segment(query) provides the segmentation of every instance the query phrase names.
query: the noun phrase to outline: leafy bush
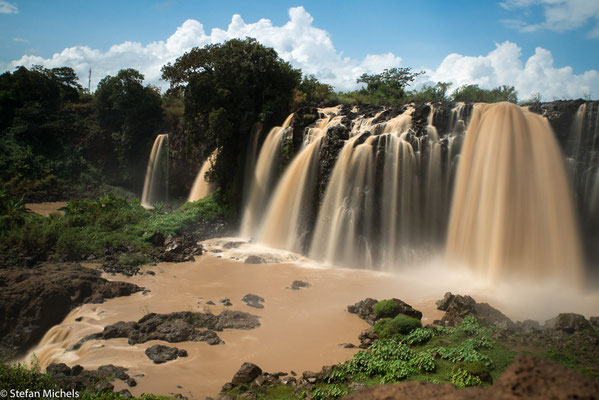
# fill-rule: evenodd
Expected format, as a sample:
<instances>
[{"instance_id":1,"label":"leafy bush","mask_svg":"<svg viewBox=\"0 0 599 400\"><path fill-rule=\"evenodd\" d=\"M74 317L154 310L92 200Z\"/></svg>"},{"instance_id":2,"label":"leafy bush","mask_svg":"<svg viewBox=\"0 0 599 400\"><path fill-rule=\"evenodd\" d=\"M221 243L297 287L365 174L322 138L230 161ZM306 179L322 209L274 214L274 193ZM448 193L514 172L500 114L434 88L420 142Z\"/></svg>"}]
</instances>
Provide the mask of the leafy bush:
<instances>
[{"instance_id":1,"label":"leafy bush","mask_svg":"<svg viewBox=\"0 0 599 400\"><path fill-rule=\"evenodd\" d=\"M422 328L417 328L404 338L404 342L410 345L418 345L426 343L434 336L433 330Z\"/></svg>"},{"instance_id":2,"label":"leafy bush","mask_svg":"<svg viewBox=\"0 0 599 400\"><path fill-rule=\"evenodd\" d=\"M378 302L378 303L374 305L373 310L377 318L392 318L399 314L399 306L392 300L383 300Z\"/></svg>"},{"instance_id":3,"label":"leafy bush","mask_svg":"<svg viewBox=\"0 0 599 400\"><path fill-rule=\"evenodd\" d=\"M328 385L324 385L320 387L315 388L312 392L312 396L313 400L331 400L339 398L348 394L348 390L340 385L334 384L330 384Z\"/></svg>"},{"instance_id":4,"label":"leafy bush","mask_svg":"<svg viewBox=\"0 0 599 400\"><path fill-rule=\"evenodd\" d=\"M49 375L40 372L40 368L37 361L33 361L30 366L20 363L9 365L0 362L0 388L8 390L11 389L18 390L41 391L49 389L56 389L57 387Z\"/></svg>"},{"instance_id":5,"label":"leafy bush","mask_svg":"<svg viewBox=\"0 0 599 400\"><path fill-rule=\"evenodd\" d=\"M433 372L436 368L436 363L430 352L423 351L418 353L410 360L409 365L414 368L423 372Z\"/></svg>"},{"instance_id":6,"label":"leafy bush","mask_svg":"<svg viewBox=\"0 0 599 400\"><path fill-rule=\"evenodd\" d=\"M398 315L394 318L384 318L378 321L374 326L373 330L376 335L381 338L388 338L395 335L402 334L408 334L414 330L422 326L420 320L402 315Z\"/></svg>"},{"instance_id":7,"label":"leafy bush","mask_svg":"<svg viewBox=\"0 0 599 400\"><path fill-rule=\"evenodd\" d=\"M480 379L476 376L471 374L467 371L463 369L457 369L452 375L450 379L451 383L455 386L459 388L463 388L473 386L478 386L482 383Z\"/></svg>"}]
</instances>

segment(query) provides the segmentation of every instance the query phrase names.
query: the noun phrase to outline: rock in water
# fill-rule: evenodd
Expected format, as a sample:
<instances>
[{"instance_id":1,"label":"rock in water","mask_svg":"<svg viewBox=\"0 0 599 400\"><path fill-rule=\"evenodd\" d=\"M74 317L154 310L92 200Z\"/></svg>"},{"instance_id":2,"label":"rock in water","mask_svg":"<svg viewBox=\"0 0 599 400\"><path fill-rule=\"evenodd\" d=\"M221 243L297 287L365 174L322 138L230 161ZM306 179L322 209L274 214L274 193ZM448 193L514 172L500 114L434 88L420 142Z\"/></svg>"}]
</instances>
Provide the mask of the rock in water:
<instances>
[{"instance_id":1,"label":"rock in water","mask_svg":"<svg viewBox=\"0 0 599 400\"><path fill-rule=\"evenodd\" d=\"M146 349L145 353L155 364L159 364L164 363L171 360L175 360L179 356L180 350L175 347L170 347L163 345L155 345Z\"/></svg>"},{"instance_id":2,"label":"rock in water","mask_svg":"<svg viewBox=\"0 0 599 400\"><path fill-rule=\"evenodd\" d=\"M242 302L245 302L248 306L256 308L264 308L264 307L261 303L265 301L262 297L252 294L247 294L242 298Z\"/></svg>"},{"instance_id":3,"label":"rock in water","mask_svg":"<svg viewBox=\"0 0 599 400\"><path fill-rule=\"evenodd\" d=\"M247 257L244 263L247 264L262 264L266 263L266 261L263 257L255 255L251 255Z\"/></svg>"}]
</instances>

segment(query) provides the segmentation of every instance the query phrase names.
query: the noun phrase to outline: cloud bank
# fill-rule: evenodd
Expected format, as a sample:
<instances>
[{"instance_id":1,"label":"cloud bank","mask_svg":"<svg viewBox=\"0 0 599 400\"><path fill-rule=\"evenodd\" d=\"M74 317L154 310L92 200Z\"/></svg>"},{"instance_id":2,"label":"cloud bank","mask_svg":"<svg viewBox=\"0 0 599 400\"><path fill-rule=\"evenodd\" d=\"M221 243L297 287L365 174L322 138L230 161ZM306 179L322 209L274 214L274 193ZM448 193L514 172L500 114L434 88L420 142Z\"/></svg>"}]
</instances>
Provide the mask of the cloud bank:
<instances>
[{"instance_id":1,"label":"cloud bank","mask_svg":"<svg viewBox=\"0 0 599 400\"><path fill-rule=\"evenodd\" d=\"M47 59L33 55L26 55L5 65L3 70L11 70L20 65L30 66L36 64L51 68L65 65L74 68L80 77L86 77L90 67L92 71L92 91L103 76L114 75L122 68L135 68L145 75L147 81L164 89L168 85L160 79L160 68L168 62L174 62L176 58L192 48L225 41L234 38L253 37L266 46L273 47L282 58L307 74L313 74L321 81L332 85L338 90L352 90L358 87L356 80L362 73L379 73L385 69L400 66L402 59L393 53L369 54L362 59L345 57L335 48L328 32L313 25L313 17L302 7L290 8L288 22L276 27L268 18L247 24L240 15L234 15L226 30L215 28L207 35L201 22L191 19L186 21L166 40L152 42L146 45L136 42L126 42L114 45L105 52L85 46L67 48ZM550 51L539 47L531 57L523 62L521 50L515 43L505 42L498 45L489 54L480 56L448 55L437 68L425 68L426 76L420 78L420 82L452 82L456 85L478 84L482 87L491 88L501 84L514 85L523 99L535 93L541 93L546 100L555 97L580 97L586 94L599 95L599 73L593 69L577 75L570 67L556 68Z\"/></svg>"},{"instance_id":2,"label":"cloud bank","mask_svg":"<svg viewBox=\"0 0 599 400\"><path fill-rule=\"evenodd\" d=\"M17 6L4 0L0 0L0 14L17 14L18 10Z\"/></svg>"},{"instance_id":3,"label":"cloud bank","mask_svg":"<svg viewBox=\"0 0 599 400\"><path fill-rule=\"evenodd\" d=\"M532 32L540 30L548 30L559 32L576 29L583 28L590 24L590 31L587 32L587 36L591 38L599 38L599 1L595 0L508 0L499 4L507 10L516 9L525 9L535 6L539 6L543 9L544 17L544 21L537 23L529 23L522 19L517 19L505 21L511 26L519 29L524 32Z\"/></svg>"}]
</instances>

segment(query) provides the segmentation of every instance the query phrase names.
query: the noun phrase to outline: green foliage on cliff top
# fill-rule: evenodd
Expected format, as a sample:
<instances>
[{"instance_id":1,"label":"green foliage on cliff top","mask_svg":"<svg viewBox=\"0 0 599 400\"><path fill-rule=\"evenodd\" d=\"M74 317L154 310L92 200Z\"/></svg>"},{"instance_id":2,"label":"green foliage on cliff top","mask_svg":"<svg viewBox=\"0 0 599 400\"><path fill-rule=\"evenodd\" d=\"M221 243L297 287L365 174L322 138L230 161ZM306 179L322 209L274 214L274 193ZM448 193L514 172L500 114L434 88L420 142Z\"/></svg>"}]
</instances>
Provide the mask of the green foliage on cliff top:
<instances>
[{"instance_id":1,"label":"green foliage on cliff top","mask_svg":"<svg viewBox=\"0 0 599 400\"><path fill-rule=\"evenodd\" d=\"M53 214L46 218L36 214L25 212L22 206L14 205L15 200L0 190L0 243L1 265L23 265L27 258L39 261L50 259L58 261L82 261L92 254L101 259L106 248L127 246L130 254L123 259L124 264L138 264L148 259L142 254L153 247L147 239L154 232L160 232L165 236L192 230L198 222L226 217L227 211L216 193L196 202L186 204L172 212L166 213L155 210L147 210L140 206L138 200L132 200L113 194L108 194L95 200L84 199L69 201L64 209L64 215Z\"/></svg>"}]
</instances>

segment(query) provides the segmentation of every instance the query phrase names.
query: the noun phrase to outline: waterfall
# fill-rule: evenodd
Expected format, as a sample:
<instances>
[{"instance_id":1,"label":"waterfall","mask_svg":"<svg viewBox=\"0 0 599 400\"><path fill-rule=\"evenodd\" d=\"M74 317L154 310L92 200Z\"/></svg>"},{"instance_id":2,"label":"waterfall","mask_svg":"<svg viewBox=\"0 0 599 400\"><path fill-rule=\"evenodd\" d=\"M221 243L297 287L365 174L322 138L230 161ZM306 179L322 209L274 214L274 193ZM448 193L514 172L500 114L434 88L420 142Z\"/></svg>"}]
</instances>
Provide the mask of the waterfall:
<instances>
[{"instance_id":1,"label":"waterfall","mask_svg":"<svg viewBox=\"0 0 599 400\"><path fill-rule=\"evenodd\" d=\"M562 156L551 128L546 119L509 103L475 105L472 120L467 131L456 178L447 241L447 255L450 260L468 264L482 277L491 279L509 277L550 278L579 282L582 272L581 251L573 205Z\"/></svg>"},{"instance_id":2,"label":"waterfall","mask_svg":"<svg viewBox=\"0 0 599 400\"><path fill-rule=\"evenodd\" d=\"M206 174L215 162L219 150L215 150L211 155L202 165L196 177L193 185L188 197L187 202L191 202L199 200L205 197L214 192L216 188L214 183L207 181L205 176Z\"/></svg>"},{"instance_id":3,"label":"waterfall","mask_svg":"<svg viewBox=\"0 0 599 400\"><path fill-rule=\"evenodd\" d=\"M241 224L240 235L246 237L253 237L257 232L257 227L261 221L265 212L267 203L270 197L276 176L276 167L280 157L281 148L293 116L291 113L285 121L282 126L272 128L265 140L261 148L251 179L250 189Z\"/></svg>"},{"instance_id":4,"label":"waterfall","mask_svg":"<svg viewBox=\"0 0 599 400\"><path fill-rule=\"evenodd\" d=\"M164 201L168 201L168 134L161 134L156 137L153 145L147 166L142 195L141 204L145 209L152 209L154 204L161 199L159 192L159 187L162 182L164 183ZM162 149L166 147L166 152ZM161 180L161 175L163 175Z\"/></svg>"}]
</instances>

